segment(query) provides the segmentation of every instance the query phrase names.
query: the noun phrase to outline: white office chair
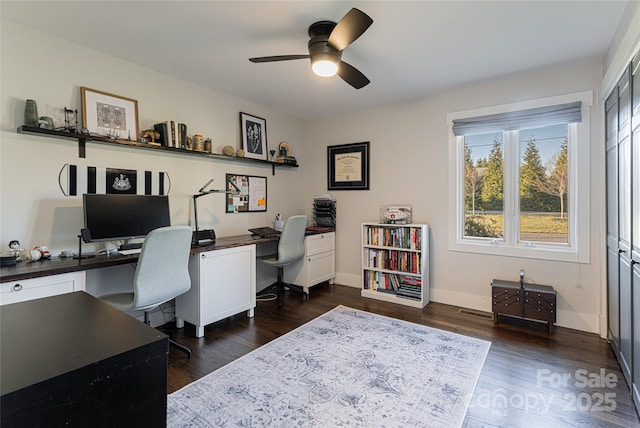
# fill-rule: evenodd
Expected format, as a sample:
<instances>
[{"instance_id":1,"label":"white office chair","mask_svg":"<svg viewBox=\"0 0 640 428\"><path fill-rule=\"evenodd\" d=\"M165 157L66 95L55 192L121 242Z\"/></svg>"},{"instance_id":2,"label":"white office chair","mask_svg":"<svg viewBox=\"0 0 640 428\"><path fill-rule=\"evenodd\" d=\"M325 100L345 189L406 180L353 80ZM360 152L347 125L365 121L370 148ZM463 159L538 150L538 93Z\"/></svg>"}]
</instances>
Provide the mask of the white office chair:
<instances>
[{"instance_id":1,"label":"white office chair","mask_svg":"<svg viewBox=\"0 0 640 428\"><path fill-rule=\"evenodd\" d=\"M149 312L160 305L188 291L191 286L188 265L192 234L192 229L188 226L172 226L155 229L146 236L138 260L133 283L133 290L128 292L109 294L98 297L102 300L121 310L139 310L144 311L144 322L150 325ZM187 353L189 358L192 350L170 339L169 339L171 345Z\"/></svg>"},{"instance_id":2,"label":"white office chair","mask_svg":"<svg viewBox=\"0 0 640 428\"><path fill-rule=\"evenodd\" d=\"M288 284L283 281L283 268L303 258L305 250L304 245L305 231L307 220L306 215L296 215L288 218L281 233L279 241L277 254L258 257L259 261L270 266L276 267L278 271L277 281L265 290L276 289L277 301L278 307L282 306L284 290L286 286L289 290L301 293L305 295L307 294L302 287L292 284Z\"/></svg>"}]
</instances>

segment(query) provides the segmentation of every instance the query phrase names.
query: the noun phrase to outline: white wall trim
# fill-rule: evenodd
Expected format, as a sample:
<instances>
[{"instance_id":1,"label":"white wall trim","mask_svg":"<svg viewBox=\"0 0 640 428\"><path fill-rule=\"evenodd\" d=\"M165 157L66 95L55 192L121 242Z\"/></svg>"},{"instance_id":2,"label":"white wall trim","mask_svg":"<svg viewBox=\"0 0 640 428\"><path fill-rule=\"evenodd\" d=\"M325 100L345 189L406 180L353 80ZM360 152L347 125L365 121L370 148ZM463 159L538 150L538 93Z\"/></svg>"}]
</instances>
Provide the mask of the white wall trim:
<instances>
[{"instance_id":1,"label":"white wall trim","mask_svg":"<svg viewBox=\"0 0 640 428\"><path fill-rule=\"evenodd\" d=\"M593 105L593 90L579 92L457 112L447 113L447 122L449 130L449 192L449 219L448 231L450 251L455 251L488 254L499 256L527 258L569 262L590 263L590 189L589 182L591 174L590 150L593 144L591 136L591 120L590 109ZM582 121L578 124L576 137L570 139L569 158L571 169L575 174L571 173L570 201L578 201L578 204L570 204L569 213L570 218L576 219L570 231L570 247L564 248L541 244L533 248L522 245L505 245L499 241L479 240L475 241L463 238L462 221L462 208L464 204L463 183L460 179L464 167L463 160L459 153L460 137L456 137L452 132L453 121L460 118L474 117L567 103L578 101L582 102ZM580 150L577 145L587 143L588 150ZM513 162L506 162L507 167L517 164ZM505 180L508 180L508 170L505 168ZM509 232L505 229L505 239ZM509 151L505 149L505 158Z\"/></svg>"},{"instance_id":2,"label":"white wall trim","mask_svg":"<svg viewBox=\"0 0 640 428\"><path fill-rule=\"evenodd\" d=\"M486 296L481 296L461 293L438 289L431 289L431 301L481 311L488 312L492 312L491 297L491 289L487 285ZM557 326L598 334L600 335L600 320L598 315L592 314L579 313L565 310L558 310L556 327Z\"/></svg>"},{"instance_id":3,"label":"white wall trim","mask_svg":"<svg viewBox=\"0 0 640 428\"><path fill-rule=\"evenodd\" d=\"M334 283L351 287L357 288L361 288L361 275L356 275L336 272L336 276L334 282Z\"/></svg>"},{"instance_id":4,"label":"white wall trim","mask_svg":"<svg viewBox=\"0 0 640 428\"><path fill-rule=\"evenodd\" d=\"M636 53L640 51L640 8L638 8L630 22L627 30L609 66L605 71L602 82L600 92L600 101L604 102L617 83L624 70L629 64Z\"/></svg>"}]
</instances>

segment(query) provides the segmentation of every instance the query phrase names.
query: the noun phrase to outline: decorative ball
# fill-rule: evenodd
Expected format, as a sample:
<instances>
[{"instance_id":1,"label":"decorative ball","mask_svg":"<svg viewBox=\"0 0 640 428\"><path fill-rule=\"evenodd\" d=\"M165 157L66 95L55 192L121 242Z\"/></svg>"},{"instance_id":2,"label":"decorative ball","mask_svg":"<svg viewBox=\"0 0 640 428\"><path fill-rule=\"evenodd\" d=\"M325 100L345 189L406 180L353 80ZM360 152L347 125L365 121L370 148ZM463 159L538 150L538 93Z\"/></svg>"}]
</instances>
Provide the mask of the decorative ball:
<instances>
[{"instance_id":1,"label":"decorative ball","mask_svg":"<svg viewBox=\"0 0 640 428\"><path fill-rule=\"evenodd\" d=\"M224 147L222 151L224 155L229 156L234 156L235 150L232 146L228 145Z\"/></svg>"},{"instance_id":2,"label":"decorative ball","mask_svg":"<svg viewBox=\"0 0 640 428\"><path fill-rule=\"evenodd\" d=\"M236 156L239 157L244 157L245 155L245 151L242 149L238 149L236 153Z\"/></svg>"}]
</instances>

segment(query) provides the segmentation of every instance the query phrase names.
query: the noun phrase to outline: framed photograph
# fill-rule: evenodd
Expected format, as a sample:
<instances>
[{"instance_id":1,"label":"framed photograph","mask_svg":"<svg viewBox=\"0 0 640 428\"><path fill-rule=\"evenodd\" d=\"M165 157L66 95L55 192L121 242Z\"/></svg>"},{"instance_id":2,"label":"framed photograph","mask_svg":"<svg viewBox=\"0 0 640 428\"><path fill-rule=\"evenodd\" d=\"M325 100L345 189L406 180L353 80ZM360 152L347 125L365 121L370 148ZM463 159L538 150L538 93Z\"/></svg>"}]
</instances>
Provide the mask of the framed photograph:
<instances>
[{"instance_id":1,"label":"framed photograph","mask_svg":"<svg viewBox=\"0 0 640 428\"><path fill-rule=\"evenodd\" d=\"M369 142L360 142L351 144L328 146L327 150L328 178L328 190L369 190Z\"/></svg>"},{"instance_id":2,"label":"framed photograph","mask_svg":"<svg viewBox=\"0 0 640 428\"><path fill-rule=\"evenodd\" d=\"M132 99L84 87L81 87L82 109L82 119L83 127L89 130L90 133L106 136L114 139L134 141L138 141L139 132L138 117L138 109L137 100Z\"/></svg>"},{"instance_id":3,"label":"framed photograph","mask_svg":"<svg viewBox=\"0 0 640 428\"><path fill-rule=\"evenodd\" d=\"M245 152L245 157L257 159L267 160L267 152L266 120L264 119L241 112L240 117L241 147Z\"/></svg>"},{"instance_id":4,"label":"framed photograph","mask_svg":"<svg viewBox=\"0 0 640 428\"><path fill-rule=\"evenodd\" d=\"M226 174L226 188L227 192L226 205L226 213L253 212L263 212L267 210L267 178L263 176L256 176L236 174Z\"/></svg>"}]
</instances>

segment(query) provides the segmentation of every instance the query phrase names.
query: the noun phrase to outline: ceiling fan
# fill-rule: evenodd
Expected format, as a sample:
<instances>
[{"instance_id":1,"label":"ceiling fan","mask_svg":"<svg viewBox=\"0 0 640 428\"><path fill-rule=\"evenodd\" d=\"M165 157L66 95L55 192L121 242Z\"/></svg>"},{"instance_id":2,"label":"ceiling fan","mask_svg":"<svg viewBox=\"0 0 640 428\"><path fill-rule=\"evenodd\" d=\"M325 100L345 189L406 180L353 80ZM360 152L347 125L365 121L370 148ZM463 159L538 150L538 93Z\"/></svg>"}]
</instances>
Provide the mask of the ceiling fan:
<instances>
[{"instance_id":1,"label":"ceiling fan","mask_svg":"<svg viewBox=\"0 0 640 428\"><path fill-rule=\"evenodd\" d=\"M249 58L250 62L257 63L283 61L309 58L315 74L325 77L329 77L337 74L347 83L356 89L360 89L370 83L369 79L353 66L341 60L343 50L361 36L373 22L368 15L356 8L352 8L338 23L331 21L319 21L310 25L308 32L310 39L308 43L308 55L284 55Z\"/></svg>"}]
</instances>

